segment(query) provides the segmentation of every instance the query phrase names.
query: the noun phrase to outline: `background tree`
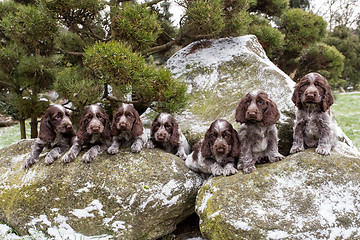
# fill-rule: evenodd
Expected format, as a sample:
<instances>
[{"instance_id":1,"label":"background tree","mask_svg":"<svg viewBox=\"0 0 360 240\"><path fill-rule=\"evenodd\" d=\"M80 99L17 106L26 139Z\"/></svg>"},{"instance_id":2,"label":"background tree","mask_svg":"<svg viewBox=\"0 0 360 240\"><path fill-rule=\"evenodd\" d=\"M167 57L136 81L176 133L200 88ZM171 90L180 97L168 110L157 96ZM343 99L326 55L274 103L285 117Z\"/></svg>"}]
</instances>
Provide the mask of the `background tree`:
<instances>
[{"instance_id":1,"label":"background tree","mask_svg":"<svg viewBox=\"0 0 360 240\"><path fill-rule=\"evenodd\" d=\"M333 31L329 33L328 37L325 40L326 43L335 47L345 56L344 65L344 70L342 73L342 77L343 81L340 87L348 88L359 89L360 81L360 41L359 36L354 33L351 29L345 26L337 26Z\"/></svg>"},{"instance_id":2,"label":"background tree","mask_svg":"<svg viewBox=\"0 0 360 240\"><path fill-rule=\"evenodd\" d=\"M41 6L37 7L30 5L17 4L10 2L0 3L0 20L2 44L0 51L0 73L1 79L0 84L2 92L10 92L7 96L13 105L18 109L22 138L26 138L25 131L25 119L31 117L31 137L37 137L37 118L47 104L41 101L38 94L49 88L54 79L54 76L51 70L57 60L54 56L54 45L53 40L57 31L57 26L55 20Z\"/></svg>"}]
</instances>

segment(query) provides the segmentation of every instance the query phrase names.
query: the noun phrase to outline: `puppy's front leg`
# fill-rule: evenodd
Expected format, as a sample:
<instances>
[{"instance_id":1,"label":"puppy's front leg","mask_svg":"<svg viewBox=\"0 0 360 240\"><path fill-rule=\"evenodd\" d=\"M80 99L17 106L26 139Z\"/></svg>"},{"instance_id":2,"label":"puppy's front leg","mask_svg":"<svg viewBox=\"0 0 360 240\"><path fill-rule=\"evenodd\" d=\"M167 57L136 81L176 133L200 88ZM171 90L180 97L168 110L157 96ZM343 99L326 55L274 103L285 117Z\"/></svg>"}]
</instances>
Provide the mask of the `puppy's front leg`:
<instances>
[{"instance_id":1,"label":"puppy's front leg","mask_svg":"<svg viewBox=\"0 0 360 240\"><path fill-rule=\"evenodd\" d=\"M185 149L183 144L180 144L177 152L175 155L179 157L183 160L186 160L187 156Z\"/></svg>"},{"instance_id":2,"label":"puppy's front leg","mask_svg":"<svg viewBox=\"0 0 360 240\"><path fill-rule=\"evenodd\" d=\"M206 158L204 161L205 164L208 168L208 172L212 174L214 176L219 176L223 175L224 171L223 167L220 164L214 160L209 158Z\"/></svg>"},{"instance_id":3,"label":"puppy's front leg","mask_svg":"<svg viewBox=\"0 0 360 240\"><path fill-rule=\"evenodd\" d=\"M254 172L256 170L255 163L256 163L256 159L254 159L252 155L251 146L247 146L245 143L241 148L241 152L239 160L237 167L238 170L243 170L244 173L247 174Z\"/></svg>"},{"instance_id":4,"label":"puppy's front leg","mask_svg":"<svg viewBox=\"0 0 360 240\"><path fill-rule=\"evenodd\" d=\"M278 142L277 131L275 130L269 132L268 141L267 153L269 160L271 163L279 161L285 158L284 157L284 156L278 152Z\"/></svg>"},{"instance_id":5,"label":"puppy's front leg","mask_svg":"<svg viewBox=\"0 0 360 240\"><path fill-rule=\"evenodd\" d=\"M140 152L144 144L142 139L139 137L135 138L135 139L132 145L131 146L131 151L134 153L136 153Z\"/></svg>"},{"instance_id":6,"label":"puppy's front leg","mask_svg":"<svg viewBox=\"0 0 360 240\"><path fill-rule=\"evenodd\" d=\"M238 172L236 168L235 169L235 164L233 160L229 162L224 166L223 175L225 176L229 176L237 173Z\"/></svg>"},{"instance_id":7,"label":"puppy's front leg","mask_svg":"<svg viewBox=\"0 0 360 240\"><path fill-rule=\"evenodd\" d=\"M81 144L77 141L76 140L70 149L61 159L63 163L68 163L74 160L78 155L81 150L82 147Z\"/></svg>"},{"instance_id":8,"label":"puppy's front leg","mask_svg":"<svg viewBox=\"0 0 360 240\"><path fill-rule=\"evenodd\" d=\"M290 150L290 152L291 154L299 152L304 150L304 130L306 123L304 120L301 120L297 118L296 121L294 128L293 138L293 142L292 147Z\"/></svg>"},{"instance_id":9,"label":"puppy's front leg","mask_svg":"<svg viewBox=\"0 0 360 240\"><path fill-rule=\"evenodd\" d=\"M30 155L23 163L23 168L26 169L30 168L39 158L40 153L41 153L46 145L46 142L43 141L39 138L37 138L33 146L32 151Z\"/></svg>"},{"instance_id":10,"label":"puppy's front leg","mask_svg":"<svg viewBox=\"0 0 360 240\"><path fill-rule=\"evenodd\" d=\"M63 146L56 147L51 150L47 155L45 158L45 163L48 165L52 164L55 160L59 158L67 149L68 151L69 146L67 145L61 145Z\"/></svg>"},{"instance_id":11,"label":"puppy's front leg","mask_svg":"<svg viewBox=\"0 0 360 240\"><path fill-rule=\"evenodd\" d=\"M114 136L113 139L113 141L111 145L107 150L107 151L109 154L113 154L113 155L118 153L119 151L120 143L120 139L116 136Z\"/></svg>"},{"instance_id":12,"label":"puppy's front leg","mask_svg":"<svg viewBox=\"0 0 360 240\"><path fill-rule=\"evenodd\" d=\"M331 131L332 131L329 126L330 124L328 121L324 120L322 120L319 128L320 130L320 137L318 143L318 145L315 151L316 151L316 153L323 155L330 155L331 148L332 148L331 144L332 140L331 138L332 136Z\"/></svg>"}]
</instances>

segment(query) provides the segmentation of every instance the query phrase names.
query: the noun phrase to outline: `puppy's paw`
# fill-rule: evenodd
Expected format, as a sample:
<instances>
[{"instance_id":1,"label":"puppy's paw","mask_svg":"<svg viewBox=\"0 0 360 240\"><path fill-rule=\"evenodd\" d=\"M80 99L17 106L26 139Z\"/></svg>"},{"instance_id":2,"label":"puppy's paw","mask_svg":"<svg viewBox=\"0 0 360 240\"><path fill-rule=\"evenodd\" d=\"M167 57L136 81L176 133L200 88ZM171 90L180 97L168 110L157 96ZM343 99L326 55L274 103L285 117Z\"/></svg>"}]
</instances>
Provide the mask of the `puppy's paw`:
<instances>
[{"instance_id":1,"label":"puppy's paw","mask_svg":"<svg viewBox=\"0 0 360 240\"><path fill-rule=\"evenodd\" d=\"M217 164L213 164L211 167L211 172L213 176L220 176L224 174L224 169L220 166Z\"/></svg>"},{"instance_id":2,"label":"puppy's paw","mask_svg":"<svg viewBox=\"0 0 360 240\"><path fill-rule=\"evenodd\" d=\"M244 174L249 174L255 171L256 169L256 167L254 166L247 166L249 167L244 167L243 170Z\"/></svg>"},{"instance_id":3,"label":"puppy's paw","mask_svg":"<svg viewBox=\"0 0 360 240\"><path fill-rule=\"evenodd\" d=\"M236 174L238 172L236 168L231 164L227 164L224 168L223 174L224 176L228 176Z\"/></svg>"},{"instance_id":4,"label":"puppy's paw","mask_svg":"<svg viewBox=\"0 0 360 240\"><path fill-rule=\"evenodd\" d=\"M279 161L280 161L285 158L283 155L279 154L274 156L269 157L269 161L272 163Z\"/></svg>"},{"instance_id":5,"label":"puppy's paw","mask_svg":"<svg viewBox=\"0 0 360 240\"><path fill-rule=\"evenodd\" d=\"M290 150L290 154L292 154L303 151L304 150L304 146L299 146L295 144L294 144Z\"/></svg>"},{"instance_id":6,"label":"puppy's paw","mask_svg":"<svg viewBox=\"0 0 360 240\"><path fill-rule=\"evenodd\" d=\"M56 160L52 157L54 156L51 156L47 155L45 159L45 163L46 165L50 165Z\"/></svg>"},{"instance_id":7,"label":"puppy's paw","mask_svg":"<svg viewBox=\"0 0 360 240\"><path fill-rule=\"evenodd\" d=\"M31 167L38 159L36 159L31 156L27 157L29 158L26 158L22 165L23 170L24 169L27 169Z\"/></svg>"},{"instance_id":8,"label":"puppy's paw","mask_svg":"<svg viewBox=\"0 0 360 240\"><path fill-rule=\"evenodd\" d=\"M92 162L92 161L95 157L92 153L86 152L88 153L85 153L82 157L83 162L88 163Z\"/></svg>"},{"instance_id":9,"label":"puppy's paw","mask_svg":"<svg viewBox=\"0 0 360 240\"><path fill-rule=\"evenodd\" d=\"M140 152L142 148L142 144L141 142L137 142L136 141L132 144L131 148L131 150L133 153L137 153Z\"/></svg>"},{"instance_id":10,"label":"puppy's paw","mask_svg":"<svg viewBox=\"0 0 360 240\"><path fill-rule=\"evenodd\" d=\"M179 157L183 160L186 160L187 156L185 152L183 151L178 151L175 155Z\"/></svg>"},{"instance_id":11,"label":"puppy's paw","mask_svg":"<svg viewBox=\"0 0 360 240\"><path fill-rule=\"evenodd\" d=\"M155 148L155 144L151 141L150 141L146 143L145 146L146 148L151 149Z\"/></svg>"},{"instance_id":12,"label":"puppy's paw","mask_svg":"<svg viewBox=\"0 0 360 240\"><path fill-rule=\"evenodd\" d=\"M316 149L316 151L315 149L316 153L323 155L330 155L330 147L324 146L319 145Z\"/></svg>"},{"instance_id":13,"label":"puppy's paw","mask_svg":"<svg viewBox=\"0 0 360 240\"><path fill-rule=\"evenodd\" d=\"M62 155L57 151L50 151L45 158L45 163L46 165L50 165L57 159Z\"/></svg>"},{"instance_id":14,"label":"puppy's paw","mask_svg":"<svg viewBox=\"0 0 360 240\"><path fill-rule=\"evenodd\" d=\"M107 152L110 154L114 155L118 153L119 152L119 148L117 147L112 146L108 148Z\"/></svg>"},{"instance_id":15,"label":"puppy's paw","mask_svg":"<svg viewBox=\"0 0 360 240\"><path fill-rule=\"evenodd\" d=\"M73 161L76 157L76 154L72 152L69 152L65 154L61 159L62 162L65 163L69 163Z\"/></svg>"}]
</instances>

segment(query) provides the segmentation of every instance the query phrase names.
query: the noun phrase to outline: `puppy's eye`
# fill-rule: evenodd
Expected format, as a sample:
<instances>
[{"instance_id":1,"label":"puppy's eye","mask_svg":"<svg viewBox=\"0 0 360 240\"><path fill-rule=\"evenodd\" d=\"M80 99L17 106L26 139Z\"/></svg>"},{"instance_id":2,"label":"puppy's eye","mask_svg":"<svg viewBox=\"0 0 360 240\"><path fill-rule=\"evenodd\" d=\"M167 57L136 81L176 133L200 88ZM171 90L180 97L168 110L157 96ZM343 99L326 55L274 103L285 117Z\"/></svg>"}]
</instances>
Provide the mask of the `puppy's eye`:
<instances>
[{"instance_id":1,"label":"puppy's eye","mask_svg":"<svg viewBox=\"0 0 360 240\"><path fill-rule=\"evenodd\" d=\"M62 114L60 113L58 113L55 117L55 119L59 120L60 119L62 118Z\"/></svg>"},{"instance_id":2,"label":"puppy's eye","mask_svg":"<svg viewBox=\"0 0 360 240\"><path fill-rule=\"evenodd\" d=\"M169 124L165 124L165 128L168 129L171 127Z\"/></svg>"},{"instance_id":3,"label":"puppy's eye","mask_svg":"<svg viewBox=\"0 0 360 240\"><path fill-rule=\"evenodd\" d=\"M97 118L102 119L102 117L99 113L97 116Z\"/></svg>"},{"instance_id":4,"label":"puppy's eye","mask_svg":"<svg viewBox=\"0 0 360 240\"><path fill-rule=\"evenodd\" d=\"M210 138L213 139L217 138L216 137L214 134L210 134Z\"/></svg>"},{"instance_id":5,"label":"puppy's eye","mask_svg":"<svg viewBox=\"0 0 360 240\"><path fill-rule=\"evenodd\" d=\"M225 133L223 137L226 139L228 139L232 136L228 133Z\"/></svg>"},{"instance_id":6,"label":"puppy's eye","mask_svg":"<svg viewBox=\"0 0 360 240\"><path fill-rule=\"evenodd\" d=\"M128 118L130 118L134 116L130 113L127 113L126 116Z\"/></svg>"},{"instance_id":7,"label":"puppy's eye","mask_svg":"<svg viewBox=\"0 0 360 240\"><path fill-rule=\"evenodd\" d=\"M257 101L257 104L261 105L265 102L264 101L260 99L260 100Z\"/></svg>"}]
</instances>

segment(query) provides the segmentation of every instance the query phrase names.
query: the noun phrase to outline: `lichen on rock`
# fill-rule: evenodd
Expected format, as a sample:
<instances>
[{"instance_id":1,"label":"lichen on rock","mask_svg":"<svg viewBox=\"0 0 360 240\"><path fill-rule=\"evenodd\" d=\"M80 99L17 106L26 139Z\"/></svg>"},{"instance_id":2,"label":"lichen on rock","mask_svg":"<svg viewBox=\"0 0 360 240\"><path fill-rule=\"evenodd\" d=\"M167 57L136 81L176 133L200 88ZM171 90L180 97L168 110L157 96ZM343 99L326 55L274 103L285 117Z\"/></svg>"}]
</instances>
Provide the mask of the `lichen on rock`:
<instances>
[{"instance_id":1,"label":"lichen on rock","mask_svg":"<svg viewBox=\"0 0 360 240\"><path fill-rule=\"evenodd\" d=\"M81 155L73 162L66 164L57 161L52 165L46 166L43 160L44 156L29 170L23 170L20 165L30 152L32 141L22 141L0 150L0 222L12 227L15 231L21 234L28 234L35 230L40 231L55 239L63 239L67 236L75 237L100 236L104 238L127 239L155 239L173 231L178 223L193 213L196 194L203 181L197 174L189 170L181 159L173 155L157 149L150 150L144 149L140 154L132 154L128 148L121 149L120 153L114 156L104 153L89 164L81 162Z\"/></svg>"},{"instance_id":2,"label":"lichen on rock","mask_svg":"<svg viewBox=\"0 0 360 240\"><path fill-rule=\"evenodd\" d=\"M265 52L254 35L248 35L246 36L231 38L226 38L215 40L207 40L206 47L196 48L202 41L195 42L182 49L172 56L167 62L167 66L176 78L187 83L190 96L189 106L184 112L177 117L183 130L192 143L202 138L204 133L212 121L221 118L228 120L236 129L240 126L235 121L235 110L240 99L242 97L251 90L259 88L264 90L268 93L270 98L276 102L281 113L281 118L277 126L282 137L280 144L280 149L283 154L287 154L291 146L292 137L291 132L294 116L295 108L291 100L291 96L295 83L285 74L274 65L267 57Z\"/></svg>"},{"instance_id":3,"label":"lichen on rock","mask_svg":"<svg viewBox=\"0 0 360 240\"><path fill-rule=\"evenodd\" d=\"M315 153L313 148L293 155L277 163L258 165L256 172L246 175L239 173L230 177L217 177L206 182L199 192L196 204L196 211L200 218L200 229L206 239L356 239L360 237L360 191L360 156L346 156L340 153L334 152L329 156L321 156Z\"/></svg>"}]
</instances>

